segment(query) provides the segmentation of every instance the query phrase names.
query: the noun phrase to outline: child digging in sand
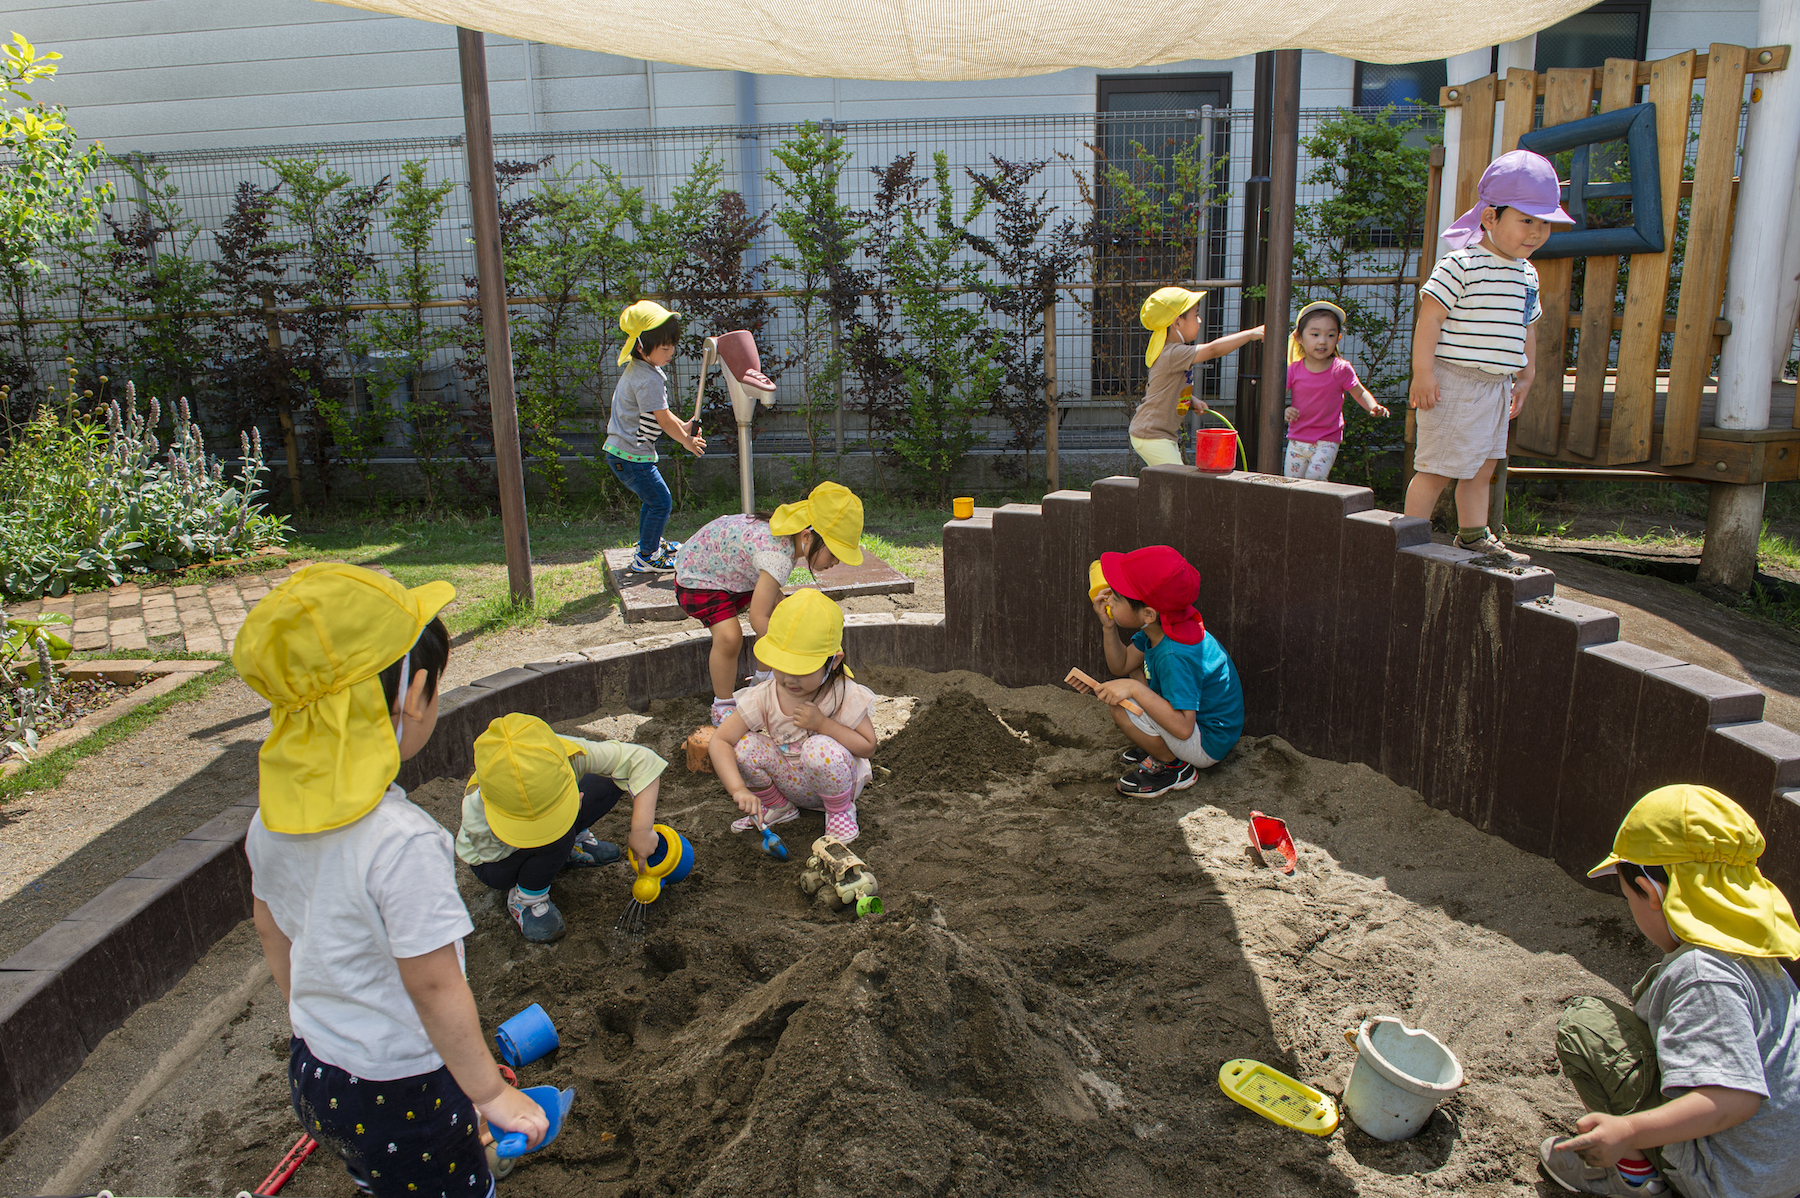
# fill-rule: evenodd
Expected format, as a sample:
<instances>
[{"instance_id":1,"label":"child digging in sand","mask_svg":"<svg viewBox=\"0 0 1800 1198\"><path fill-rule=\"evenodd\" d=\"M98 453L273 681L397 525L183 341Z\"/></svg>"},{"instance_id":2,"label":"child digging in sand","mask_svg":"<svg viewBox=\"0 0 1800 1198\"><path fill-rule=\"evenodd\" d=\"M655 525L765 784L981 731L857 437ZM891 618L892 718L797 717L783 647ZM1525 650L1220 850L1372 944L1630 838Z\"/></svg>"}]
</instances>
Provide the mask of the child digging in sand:
<instances>
[{"instance_id":1,"label":"child digging in sand","mask_svg":"<svg viewBox=\"0 0 1800 1198\"><path fill-rule=\"evenodd\" d=\"M1208 634L1195 606L1201 578L1192 565L1170 546L1149 546L1126 554L1106 553L1099 560L1106 588L1091 596L1111 672L1120 677L1100 685L1094 693L1111 705L1114 719L1133 744L1122 757L1138 769L1118 782L1120 793L1148 798L1194 785L1199 770L1216 764L1228 754L1242 732L1244 707L1241 687L1231 660L1216 638ZM1143 709L1141 715L1122 706L1128 699Z\"/></svg>"},{"instance_id":2,"label":"child digging in sand","mask_svg":"<svg viewBox=\"0 0 1800 1198\"><path fill-rule=\"evenodd\" d=\"M843 615L836 602L808 587L781 602L770 617L767 633L755 640L754 655L773 672L769 680L738 692L736 707L711 739L709 750L714 769L744 816L732 823L734 833L797 819L799 807L825 811L825 833L847 844L859 835L856 801L873 774L869 760L877 744L871 715L874 694L853 680L842 651Z\"/></svg>"},{"instance_id":3,"label":"child digging in sand","mask_svg":"<svg viewBox=\"0 0 1800 1198\"><path fill-rule=\"evenodd\" d=\"M1731 799L1706 787L1676 784L1650 792L1631 809L1616 835L1612 852L1588 876L1616 875L1640 931L1666 955L1633 989L1633 1008L1595 997L1574 998L1559 1020L1556 1048L1563 1069L1586 1108L1573 1138L1548 1137L1539 1148L1544 1171L1566 1191L1606 1195L1682 1194L1683 1198L1791 1198L1800 1191L1800 997L1781 960L1800 956L1800 931L1788 900L1755 866L1766 844L1753 819Z\"/></svg>"},{"instance_id":4,"label":"child digging in sand","mask_svg":"<svg viewBox=\"0 0 1800 1198\"><path fill-rule=\"evenodd\" d=\"M708 627L712 637L709 667L714 697L710 721L717 727L732 710L743 637L737 616L747 610L752 631L762 637L792 571L803 561L814 576L838 564L859 565L862 559L863 504L851 491L833 481L819 484L805 500L780 506L770 515L730 515L711 521L685 542L676 558L676 599L682 610Z\"/></svg>"},{"instance_id":5,"label":"child digging in sand","mask_svg":"<svg viewBox=\"0 0 1800 1198\"><path fill-rule=\"evenodd\" d=\"M371 571L339 563L305 567L256 605L237 636L232 661L247 684L271 703L271 731L259 754L259 809L247 833L255 927L292 1022L289 1070L290 1099L306 1133L342 1159L361 1191L382 1198L417 1198L422 1194L493 1198L493 1180L477 1128L477 1112L501 1130L525 1132L534 1148L549 1128L543 1108L504 1081L491 1055L463 969L462 939L474 929L458 893L450 835L393 783L401 762L417 753L433 733L450 638L435 614L455 595L448 583L432 582L410 591Z\"/></svg>"},{"instance_id":6,"label":"child digging in sand","mask_svg":"<svg viewBox=\"0 0 1800 1198\"><path fill-rule=\"evenodd\" d=\"M514 713L494 720L474 743L475 771L464 799L455 852L484 884L507 893L507 909L527 941L546 944L563 936L566 922L548 894L552 879L563 868L603 865L620 858L617 845L597 839L589 828L628 794L633 798L628 843L641 861L655 851L658 841L653 827L661 776L668 763L646 746L616 741L596 742L557 734L539 717Z\"/></svg>"}]
</instances>

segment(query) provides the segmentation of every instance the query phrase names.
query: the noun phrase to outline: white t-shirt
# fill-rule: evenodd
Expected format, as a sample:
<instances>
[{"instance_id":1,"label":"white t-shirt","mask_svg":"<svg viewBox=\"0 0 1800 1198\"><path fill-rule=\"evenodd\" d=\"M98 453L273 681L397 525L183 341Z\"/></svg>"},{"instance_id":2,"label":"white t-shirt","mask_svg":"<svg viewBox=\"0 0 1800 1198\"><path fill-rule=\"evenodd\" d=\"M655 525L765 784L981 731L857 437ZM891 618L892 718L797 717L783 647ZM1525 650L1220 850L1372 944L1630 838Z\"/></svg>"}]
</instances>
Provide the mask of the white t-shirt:
<instances>
[{"instance_id":1,"label":"white t-shirt","mask_svg":"<svg viewBox=\"0 0 1800 1198\"><path fill-rule=\"evenodd\" d=\"M451 835L392 785L375 808L347 826L320 833L286 834L266 830L258 814L250 826L245 847L253 870L252 893L268 905L277 927L291 940L289 1013L293 1029L317 1058L367 1080L394 1080L433 1072L442 1066L402 982L396 959L416 957L456 943L474 929L457 889Z\"/></svg>"},{"instance_id":2,"label":"white t-shirt","mask_svg":"<svg viewBox=\"0 0 1800 1198\"><path fill-rule=\"evenodd\" d=\"M1487 373L1510 377L1526 367L1525 330L1542 316L1537 269L1526 259L1504 258L1478 244L1447 253L1436 265L1421 290L1449 310L1434 353L1438 359Z\"/></svg>"}]
</instances>

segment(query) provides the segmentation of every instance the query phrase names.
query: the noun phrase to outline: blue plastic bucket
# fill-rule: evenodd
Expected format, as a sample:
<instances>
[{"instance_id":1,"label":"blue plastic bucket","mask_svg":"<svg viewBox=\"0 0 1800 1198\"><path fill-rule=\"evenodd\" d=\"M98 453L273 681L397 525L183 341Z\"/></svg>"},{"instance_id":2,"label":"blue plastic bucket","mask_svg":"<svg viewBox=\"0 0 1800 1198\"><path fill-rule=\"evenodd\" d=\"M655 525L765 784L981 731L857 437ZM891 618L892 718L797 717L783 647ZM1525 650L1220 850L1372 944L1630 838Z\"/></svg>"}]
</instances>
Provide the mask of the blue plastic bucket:
<instances>
[{"instance_id":1,"label":"blue plastic bucket","mask_svg":"<svg viewBox=\"0 0 1800 1198\"><path fill-rule=\"evenodd\" d=\"M495 1034L495 1041L505 1063L516 1069L532 1063L559 1047L559 1040L555 1027L541 1005L534 1003L500 1025Z\"/></svg>"}]
</instances>

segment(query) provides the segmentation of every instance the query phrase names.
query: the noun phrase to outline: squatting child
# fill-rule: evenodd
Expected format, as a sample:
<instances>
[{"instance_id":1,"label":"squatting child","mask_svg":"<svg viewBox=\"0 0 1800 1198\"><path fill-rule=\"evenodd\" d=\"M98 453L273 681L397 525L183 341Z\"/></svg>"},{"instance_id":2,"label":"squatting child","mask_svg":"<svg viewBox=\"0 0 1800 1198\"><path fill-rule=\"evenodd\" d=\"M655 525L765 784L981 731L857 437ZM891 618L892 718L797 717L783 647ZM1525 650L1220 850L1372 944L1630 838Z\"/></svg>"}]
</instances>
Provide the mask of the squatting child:
<instances>
[{"instance_id":1,"label":"squatting child","mask_svg":"<svg viewBox=\"0 0 1800 1198\"><path fill-rule=\"evenodd\" d=\"M369 570L340 563L305 567L254 607L235 641L233 663L248 685L270 702L272 730L259 752L259 809L247 833L255 924L272 975L288 1005L292 1029L289 1077L291 1101L306 1133L340 1157L362 1191L380 1198L419 1198L419 1194L491 1197L495 1188L477 1127L477 1113L502 1130L525 1132L535 1147L549 1126L543 1108L504 1081L490 1053L463 970L462 939L474 929L457 889L450 835L393 783L401 762L422 749L437 723L439 681L448 659L449 637L436 614L455 594L443 581L408 590Z\"/></svg>"},{"instance_id":2,"label":"squatting child","mask_svg":"<svg viewBox=\"0 0 1800 1198\"><path fill-rule=\"evenodd\" d=\"M1526 150L1515 150L1494 158L1480 179L1477 203L1445 232L1442 239L1453 248L1434 267L1420 293L1409 400L1418 413L1413 477L1404 502L1406 515L1429 519L1445 484L1455 480L1459 546L1516 562L1530 559L1505 547L1487 521L1489 480L1506 451L1508 423L1520 411L1536 373L1536 339L1530 327L1541 315L1538 273L1527 259L1550 236L1552 222L1573 223L1561 206L1556 170L1546 158Z\"/></svg>"},{"instance_id":3,"label":"squatting child","mask_svg":"<svg viewBox=\"0 0 1800 1198\"><path fill-rule=\"evenodd\" d=\"M1287 380L1290 403L1286 410L1288 433L1284 470L1286 477L1323 480L1328 477L1342 441L1345 424L1343 397L1348 392L1370 414L1385 418L1390 413L1359 380L1352 366L1338 353L1346 313L1330 301L1315 301L1299 310L1289 342Z\"/></svg>"},{"instance_id":4,"label":"squatting child","mask_svg":"<svg viewBox=\"0 0 1800 1198\"><path fill-rule=\"evenodd\" d=\"M1242 690L1234 665L1216 637L1207 633L1195 605L1201 581L1197 570L1170 546L1149 546L1125 554L1105 553L1099 561L1106 587L1091 596L1110 670L1119 677L1101 684L1094 693L1111 705L1115 721L1132 743L1121 759L1138 768L1118 782L1119 792L1147 798L1194 785L1200 770L1216 764L1228 754L1242 732L1244 713ZM1141 715L1122 706L1128 699L1142 709Z\"/></svg>"},{"instance_id":5,"label":"squatting child","mask_svg":"<svg viewBox=\"0 0 1800 1198\"><path fill-rule=\"evenodd\" d=\"M667 380L663 369L672 361L680 335L680 316L649 300L640 300L621 311L620 326L627 338L618 357L618 364L626 367L615 389L603 448L606 462L619 481L641 501L638 545L630 570L636 572L672 570L674 554L681 546L661 539L672 509L672 496L658 468L657 437L664 432L698 458L705 453L706 441L669 409Z\"/></svg>"},{"instance_id":6,"label":"squatting child","mask_svg":"<svg viewBox=\"0 0 1800 1198\"><path fill-rule=\"evenodd\" d=\"M1618 830L1611 853L1588 876L1616 875L1639 930L1666 955L1632 990L1633 1007L1591 996L1572 999L1559 1020L1556 1048L1562 1067L1586 1109L1572 1138L1548 1137L1539 1148L1544 1171L1565 1190L1604 1195L1680 1194L1685 1198L1791 1198L1800 1191L1800 997L1781 960L1800 956L1800 930L1786 896L1756 868L1766 843L1753 819L1731 799L1704 786L1672 785L1650 792L1632 808Z\"/></svg>"},{"instance_id":7,"label":"squatting child","mask_svg":"<svg viewBox=\"0 0 1800 1198\"><path fill-rule=\"evenodd\" d=\"M597 866L619 859L618 845L597 839L590 828L628 793L633 800L628 842L641 861L654 852L658 842L653 827L664 759L645 746L619 741L598 742L556 734L542 718L514 712L494 720L474 743L475 771L464 799L455 852L486 886L507 892L507 909L527 940L543 944L560 938L566 930L564 918L548 894L553 877L564 868Z\"/></svg>"},{"instance_id":8,"label":"squatting child","mask_svg":"<svg viewBox=\"0 0 1800 1198\"><path fill-rule=\"evenodd\" d=\"M1206 292L1167 287L1155 291L1141 306L1140 321L1151 333L1144 360L1149 369L1145 394L1129 426L1131 447L1147 465L1180 464L1181 458L1177 436L1183 405L1189 405L1199 412L1208 411L1207 404L1193 396L1193 367L1202 362L1220 357L1264 336L1262 325L1201 344L1196 342L1200 331L1200 303Z\"/></svg>"},{"instance_id":9,"label":"squatting child","mask_svg":"<svg viewBox=\"0 0 1800 1198\"><path fill-rule=\"evenodd\" d=\"M709 752L715 771L744 815L730 825L735 833L797 819L799 807L825 811L825 833L847 844L859 835L856 801L873 774L869 760L877 744L871 714L874 694L854 681L842 652L843 614L837 604L817 590L805 587L775 606L766 633L757 638L753 652L772 677L737 693L736 710L727 716L711 740Z\"/></svg>"},{"instance_id":10,"label":"squatting child","mask_svg":"<svg viewBox=\"0 0 1800 1198\"><path fill-rule=\"evenodd\" d=\"M771 616L795 567L803 562L814 576L838 564L859 565L864 506L852 492L834 481L819 484L805 500L780 506L771 514L725 516L706 524L684 544L676 557L676 599L683 610L709 628L712 639L709 668L713 688L712 723L717 727L734 708L737 668L744 638L737 617L747 609L750 625L760 638L768 629Z\"/></svg>"}]
</instances>

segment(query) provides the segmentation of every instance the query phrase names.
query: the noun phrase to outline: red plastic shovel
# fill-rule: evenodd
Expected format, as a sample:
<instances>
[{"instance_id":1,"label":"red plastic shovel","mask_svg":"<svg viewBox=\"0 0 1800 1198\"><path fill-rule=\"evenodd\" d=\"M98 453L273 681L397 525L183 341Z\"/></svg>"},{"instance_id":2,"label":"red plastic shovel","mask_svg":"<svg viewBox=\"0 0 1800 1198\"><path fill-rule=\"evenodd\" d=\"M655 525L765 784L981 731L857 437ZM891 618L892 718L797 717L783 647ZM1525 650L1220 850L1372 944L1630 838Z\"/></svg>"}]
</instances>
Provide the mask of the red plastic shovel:
<instances>
[{"instance_id":1,"label":"red plastic shovel","mask_svg":"<svg viewBox=\"0 0 1800 1198\"><path fill-rule=\"evenodd\" d=\"M1285 821L1277 817L1268 816L1258 811L1252 811L1249 826L1249 838L1252 845L1267 864L1285 874L1291 874L1294 870L1297 860L1296 850Z\"/></svg>"}]
</instances>

